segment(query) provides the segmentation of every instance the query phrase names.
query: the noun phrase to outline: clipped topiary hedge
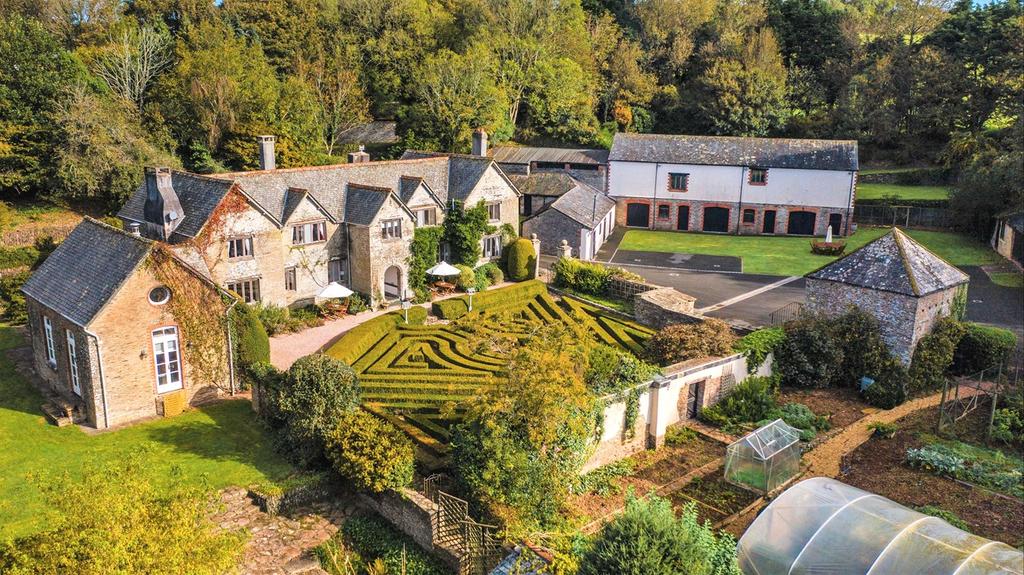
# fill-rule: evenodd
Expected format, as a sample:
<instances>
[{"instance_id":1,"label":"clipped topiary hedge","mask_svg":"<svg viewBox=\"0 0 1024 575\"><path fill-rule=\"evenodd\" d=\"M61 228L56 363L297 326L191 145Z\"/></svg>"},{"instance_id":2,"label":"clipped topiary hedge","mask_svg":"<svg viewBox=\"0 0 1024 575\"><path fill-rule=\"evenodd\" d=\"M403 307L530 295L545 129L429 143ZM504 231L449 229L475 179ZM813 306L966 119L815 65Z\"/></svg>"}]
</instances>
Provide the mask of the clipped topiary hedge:
<instances>
[{"instance_id":1,"label":"clipped topiary hedge","mask_svg":"<svg viewBox=\"0 0 1024 575\"><path fill-rule=\"evenodd\" d=\"M270 361L270 353L269 338L266 330L256 311L250 306L240 301L235 306L232 321L233 334L239 368L245 370L258 363L266 363Z\"/></svg>"},{"instance_id":2,"label":"clipped topiary hedge","mask_svg":"<svg viewBox=\"0 0 1024 575\"><path fill-rule=\"evenodd\" d=\"M1004 363L1016 346L1017 340L1016 335L1011 331L1005 329L973 323L965 323L966 331L961 339L954 353L953 370L956 374L967 375L972 375L984 370L994 370Z\"/></svg>"},{"instance_id":3,"label":"clipped topiary hedge","mask_svg":"<svg viewBox=\"0 0 1024 575\"><path fill-rule=\"evenodd\" d=\"M489 292L474 294L473 299L474 310L486 311L494 307L524 301L542 293L546 293L546 287L541 281L532 280L517 285ZM432 311L434 315L442 319L451 320L457 319L468 313L469 295L432 302Z\"/></svg>"},{"instance_id":4,"label":"clipped topiary hedge","mask_svg":"<svg viewBox=\"0 0 1024 575\"><path fill-rule=\"evenodd\" d=\"M508 272L509 278L513 281L524 281L532 277L537 255L534 250L533 244L531 240L524 238L520 238L506 248L508 252L507 261Z\"/></svg>"},{"instance_id":5,"label":"clipped topiary hedge","mask_svg":"<svg viewBox=\"0 0 1024 575\"><path fill-rule=\"evenodd\" d=\"M396 327L404 319L396 312L391 312L363 323L350 330L345 334L344 339L346 345L342 348L334 345L331 349L331 355L349 365L355 365L356 361L366 353L376 343Z\"/></svg>"}]
</instances>

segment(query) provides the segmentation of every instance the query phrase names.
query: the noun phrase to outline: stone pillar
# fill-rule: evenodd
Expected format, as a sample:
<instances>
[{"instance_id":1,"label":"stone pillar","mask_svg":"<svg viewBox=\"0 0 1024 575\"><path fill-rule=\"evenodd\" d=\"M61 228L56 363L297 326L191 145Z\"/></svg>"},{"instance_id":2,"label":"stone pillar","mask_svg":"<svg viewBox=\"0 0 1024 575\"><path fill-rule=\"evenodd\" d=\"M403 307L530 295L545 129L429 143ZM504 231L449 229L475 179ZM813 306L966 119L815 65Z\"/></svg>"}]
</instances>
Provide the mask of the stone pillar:
<instances>
[{"instance_id":1,"label":"stone pillar","mask_svg":"<svg viewBox=\"0 0 1024 575\"><path fill-rule=\"evenodd\" d=\"M572 249L566 240L563 239L559 247L560 256L564 258L572 258Z\"/></svg>"},{"instance_id":2,"label":"stone pillar","mask_svg":"<svg viewBox=\"0 0 1024 575\"><path fill-rule=\"evenodd\" d=\"M669 415L676 407L669 397L670 385L672 380L661 375L657 375L652 382L650 392L649 410L647 436L647 448L656 449L664 445L666 430L669 423Z\"/></svg>"},{"instance_id":3,"label":"stone pillar","mask_svg":"<svg viewBox=\"0 0 1024 575\"><path fill-rule=\"evenodd\" d=\"M536 233L532 233L530 239L532 243L535 256L534 267L531 278L540 278L540 262L541 258L540 247L541 243Z\"/></svg>"}]
</instances>

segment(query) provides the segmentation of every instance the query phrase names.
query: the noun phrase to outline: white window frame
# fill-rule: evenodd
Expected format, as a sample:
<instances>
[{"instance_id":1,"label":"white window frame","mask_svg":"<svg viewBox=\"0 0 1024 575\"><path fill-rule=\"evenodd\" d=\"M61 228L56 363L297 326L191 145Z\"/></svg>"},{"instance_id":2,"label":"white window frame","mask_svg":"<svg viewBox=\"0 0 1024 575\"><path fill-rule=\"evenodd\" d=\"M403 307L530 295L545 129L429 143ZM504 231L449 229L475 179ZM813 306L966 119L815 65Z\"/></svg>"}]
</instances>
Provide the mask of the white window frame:
<instances>
[{"instance_id":1,"label":"white window frame","mask_svg":"<svg viewBox=\"0 0 1024 575\"><path fill-rule=\"evenodd\" d=\"M298 224L292 226L292 245L307 245L326 241L326 221L321 221L317 222L309 222Z\"/></svg>"},{"instance_id":2,"label":"white window frame","mask_svg":"<svg viewBox=\"0 0 1024 575\"><path fill-rule=\"evenodd\" d=\"M177 327L170 326L157 329L152 332L152 341L156 387L158 395L183 388L183 379L180 341L178 337ZM166 383L161 384L161 363L165 369L164 376ZM174 359L169 358L171 352L175 353ZM169 349L173 342L173 349ZM177 375L176 380L173 374Z\"/></svg>"},{"instance_id":3,"label":"white window frame","mask_svg":"<svg viewBox=\"0 0 1024 575\"><path fill-rule=\"evenodd\" d=\"M346 274L345 271L344 259L340 257L331 257L328 262L328 281L333 282L344 283Z\"/></svg>"},{"instance_id":4,"label":"white window frame","mask_svg":"<svg viewBox=\"0 0 1024 575\"><path fill-rule=\"evenodd\" d=\"M228 258L232 259L253 258L253 236L241 236L228 239Z\"/></svg>"},{"instance_id":5,"label":"white window frame","mask_svg":"<svg viewBox=\"0 0 1024 575\"><path fill-rule=\"evenodd\" d=\"M52 323L48 316L43 315L44 332L46 347L47 359L50 366L55 369L57 364L56 359L55 346L53 334L53 328Z\"/></svg>"},{"instance_id":6,"label":"white window frame","mask_svg":"<svg viewBox=\"0 0 1024 575\"><path fill-rule=\"evenodd\" d=\"M483 238L482 254L485 259L493 259L501 256L502 250L502 238L501 234L493 234Z\"/></svg>"},{"instance_id":7,"label":"white window frame","mask_svg":"<svg viewBox=\"0 0 1024 575\"><path fill-rule=\"evenodd\" d=\"M488 215L488 221L493 222L500 221L501 217L501 202L491 202L486 204L487 211Z\"/></svg>"},{"instance_id":8,"label":"white window frame","mask_svg":"<svg viewBox=\"0 0 1024 575\"><path fill-rule=\"evenodd\" d=\"M388 219L386 220L382 220L380 224L382 237L385 239L402 239L402 219Z\"/></svg>"},{"instance_id":9,"label":"white window frame","mask_svg":"<svg viewBox=\"0 0 1024 575\"><path fill-rule=\"evenodd\" d=\"M78 396L82 396L79 374L77 352L77 346L75 338L71 330L66 330L66 334L70 377L72 390Z\"/></svg>"},{"instance_id":10,"label":"white window frame","mask_svg":"<svg viewBox=\"0 0 1024 575\"><path fill-rule=\"evenodd\" d=\"M244 279L234 280L227 283L227 289L234 292L240 296L245 303L255 303L261 301L260 278Z\"/></svg>"}]
</instances>

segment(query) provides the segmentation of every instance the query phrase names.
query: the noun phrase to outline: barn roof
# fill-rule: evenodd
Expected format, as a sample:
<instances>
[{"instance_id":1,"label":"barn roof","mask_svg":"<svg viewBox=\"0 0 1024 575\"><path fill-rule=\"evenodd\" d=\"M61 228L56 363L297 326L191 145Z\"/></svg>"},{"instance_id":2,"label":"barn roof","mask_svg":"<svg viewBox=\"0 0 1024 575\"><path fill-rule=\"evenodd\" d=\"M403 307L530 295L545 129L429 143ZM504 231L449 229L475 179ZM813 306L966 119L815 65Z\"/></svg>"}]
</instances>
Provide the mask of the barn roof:
<instances>
[{"instance_id":1,"label":"barn roof","mask_svg":"<svg viewBox=\"0 0 1024 575\"><path fill-rule=\"evenodd\" d=\"M533 162L565 163L599 165L608 163L609 150L593 149L540 147L518 146L494 146L491 151L491 158L498 163L515 164L529 164Z\"/></svg>"},{"instance_id":2,"label":"barn roof","mask_svg":"<svg viewBox=\"0 0 1024 575\"><path fill-rule=\"evenodd\" d=\"M894 227L890 232L843 257L807 275L811 279L824 280L918 297L969 282L969 276L930 251L898 229Z\"/></svg>"},{"instance_id":3,"label":"barn roof","mask_svg":"<svg viewBox=\"0 0 1024 575\"><path fill-rule=\"evenodd\" d=\"M565 193L551 204L550 208L560 212L589 229L594 229L615 205L614 201L609 198L603 193L585 184L577 182L577 185Z\"/></svg>"},{"instance_id":4,"label":"barn roof","mask_svg":"<svg viewBox=\"0 0 1024 575\"><path fill-rule=\"evenodd\" d=\"M620 161L706 165L749 166L753 167L853 171L858 170L858 151L857 142L852 140L826 140L675 135L618 133L614 136L609 161Z\"/></svg>"}]
</instances>

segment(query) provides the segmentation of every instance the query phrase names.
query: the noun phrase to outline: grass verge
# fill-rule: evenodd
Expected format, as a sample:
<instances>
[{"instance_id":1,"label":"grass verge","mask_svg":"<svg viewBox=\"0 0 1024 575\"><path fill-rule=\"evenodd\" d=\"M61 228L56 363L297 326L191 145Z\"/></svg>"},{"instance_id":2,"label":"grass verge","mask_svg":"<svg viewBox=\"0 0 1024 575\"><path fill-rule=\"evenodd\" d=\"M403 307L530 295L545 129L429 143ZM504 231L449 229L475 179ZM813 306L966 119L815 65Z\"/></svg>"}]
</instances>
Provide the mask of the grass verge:
<instances>
[{"instance_id":1,"label":"grass verge","mask_svg":"<svg viewBox=\"0 0 1024 575\"><path fill-rule=\"evenodd\" d=\"M856 191L857 199L862 200L877 200L894 196L903 200L948 200L950 191L948 187L940 186L910 185L889 184L858 183Z\"/></svg>"}]
</instances>

